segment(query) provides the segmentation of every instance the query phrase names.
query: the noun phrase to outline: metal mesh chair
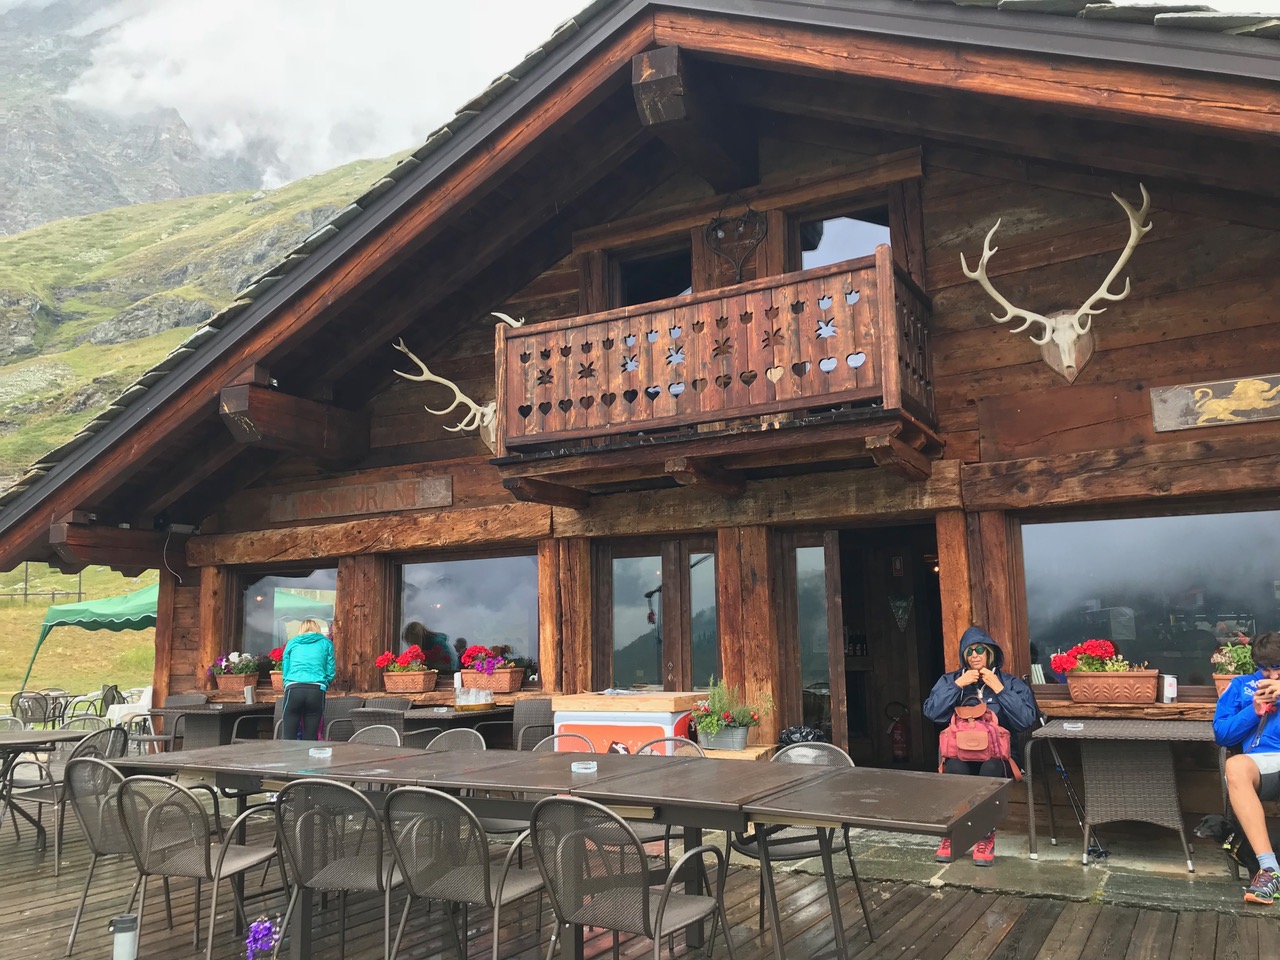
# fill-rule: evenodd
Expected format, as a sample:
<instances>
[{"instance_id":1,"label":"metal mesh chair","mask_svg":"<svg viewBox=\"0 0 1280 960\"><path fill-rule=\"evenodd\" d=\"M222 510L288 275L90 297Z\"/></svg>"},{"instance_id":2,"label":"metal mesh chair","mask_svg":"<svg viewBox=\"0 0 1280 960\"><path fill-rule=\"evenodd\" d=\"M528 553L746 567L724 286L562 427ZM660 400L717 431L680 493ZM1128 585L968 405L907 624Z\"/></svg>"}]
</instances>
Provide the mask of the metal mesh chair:
<instances>
[{"instance_id":1,"label":"metal mesh chair","mask_svg":"<svg viewBox=\"0 0 1280 960\"><path fill-rule=\"evenodd\" d=\"M45 761L32 758L20 760L10 767L5 793L5 806L0 808L0 821L11 802L32 803L37 804L37 817L41 817L44 805L53 805L55 809L54 842L54 877L60 873L61 844L65 817L65 770L72 760L85 757L110 761L124 756L128 747L128 732L120 727L110 727L89 734L80 742L70 745L70 750L64 753L68 745L62 745Z\"/></svg>"},{"instance_id":2,"label":"metal mesh chair","mask_svg":"<svg viewBox=\"0 0 1280 960\"><path fill-rule=\"evenodd\" d=\"M291 921L300 893L304 890L340 893L340 935L345 939L347 893L351 891L385 893L401 883L400 873L394 864L385 863L380 818L372 803L356 789L333 781L309 778L290 782L278 793L275 804L277 828L294 884L281 929L281 941ZM389 949L389 920L384 919L384 957Z\"/></svg>"},{"instance_id":3,"label":"metal mesh chair","mask_svg":"<svg viewBox=\"0 0 1280 960\"><path fill-rule=\"evenodd\" d=\"M498 959L501 908L534 893L539 894L538 931L540 936L542 877L537 871L513 867L512 862L528 834L522 836L509 848L500 871L491 868L488 836L477 818L461 801L437 791L416 787L395 789L386 800L386 822L390 846L409 893L390 954L390 960L397 955L413 900L435 900L463 905L463 930L467 929L466 906L486 907L492 910L492 957ZM465 952L452 909L447 912L459 960L465 960Z\"/></svg>"},{"instance_id":4,"label":"metal mesh chair","mask_svg":"<svg viewBox=\"0 0 1280 960\"><path fill-rule=\"evenodd\" d=\"M552 702L550 698L541 697L518 700L514 703L512 721L481 721L474 726L483 735L510 732L511 744L516 750L529 750L542 739L554 733Z\"/></svg>"},{"instance_id":5,"label":"metal mesh chair","mask_svg":"<svg viewBox=\"0 0 1280 960\"><path fill-rule=\"evenodd\" d=\"M88 715L71 718L60 725L59 729L81 729L93 731L105 729L109 726L107 720L101 717Z\"/></svg>"},{"instance_id":6,"label":"metal mesh chair","mask_svg":"<svg viewBox=\"0 0 1280 960\"><path fill-rule=\"evenodd\" d=\"M329 741L347 741L354 731L351 715L352 710L362 707L365 703L364 698L352 696L326 697L324 708L324 718L322 738Z\"/></svg>"},{"instance_id":7,"label":"metal mesh chair","mask_svg":"<svg viewBox=\"0 0 1280 960\"><path fill-rule=\"evenodd\" d=\"M401 746L401 735L394 727L386 725L372 725L362 728L351 735L349 742L391 746Z\"/></svg>"},{"instance_id":8,"label":"metal mesh chair","mask_svg":"<svg viewBox=\"0 0 1280 960\"><path fill-rule=\"evenodd\" d=\"M764 838L768 844L770 861L793 861L822 856L822 844L818 829L813 828L757 825L756 833L731 835L725 851L726 866L734 850L753 859L760 859L759 838ZM807 742L789 745L779 750L771 762L814 765L840 768L856 766L848 754L839 747L829 743ZM874 942L875 936L861 883L852 854L848 826L837 841L832 830L827 831L833 853L845 851L870 939ZM761 872L758 920L758 927L763 930L764 892L764 876ZM835 883L828 874L828 885Z\"/></svg>"},{"instance_id":9,"label":"metal mesh chair","mask_svg":"<svg viewBox=\"0 0 1280 960\"><path fill-rule=\"evenodd\" d=\"M533 746L532 752L576 752L595 753L594 745L584 734L566 733L546 737Z\"/></svg>"},{"instance_id":10,"label":"metal mesh chair","mask_svg":"<svg viewBox=\"0 0 1280 960\"><path fill-rule=\"evenodd\" d=\"M25 726L19 718L12 716L4 716L0 718L0 730L20 730L25 729Z\"/></svg>"},{"instance_id":11,"label":"metal mesh chair","mask_svg":"<svg viewBox=\"0 0 1280 960\"><path fill-rule=\"evenodd\" d=\"M588 926L646 936L653 941L653 959L660 959L661 938L711 916L712 927L706 955L713 956L717 923L724 923L729 958L735 956L723 905L725 874L724 857L718 849L707 844L686 852L669 873L660 891L651 889L650 867L641 842L627 823L602 805L576 798L551 797L538 802L531 816L531 833L537 865L545 883L559 927ZM715 861L717 872L714 896L677 893L672 889L684 867L698 865L705 871L708 856Z\"/></svg>"},{"instance_id":12,"label":"metal mesh chair","mask_svg":"<svg viewBox=\"0 0 1280 960\"><path fill-rule=\"evenodd\" d=\"M407 698L395 697L376 697L365 700L363 705L370 708L396 710L403 712L412 707L412 701Z\"/></svg>"},{"instance_id":13,"label":"metal mesh chair","mask_svg":"<svg viewBox=\"0 0 1280 960\"><path fill-rule=\"evenodd\" d=\"M65 707L72 696L69 691L58 687L41 688L38 692L49 699L52 715L51 719L55 722L61 722L64 716Z\"/></svg>"},{"instance_id":14,"label":"metal mesh chair","mask_svg":"<svg viewBox=\"0 0 1280 960\"><path fill-rule=\"evenodd\" d=\"M406 732L404 710L393 709L365 707L353 709L350 714L355 733L374 725L389 726L399 733L402 745L424 747L435 737L443 732L441 728L435 727Z\"/></svg>"},{"instance_id":15,"label":"metal mesh chair","mask_svg":"<svg viewBox=\"0 0 1280 960\"><path fill-rule=\"evenodd\" d=\"M636 755L691 756L701 757L705 756L703 749L695 742L686 738L673 736L653 739L643 744L636 751Z\"/></svg>"},{"instance_id":16,"label":"metal mesh chair","mask_svg":"<svg viewBox=\"0 0 1280 960\"><path fill-rule=\"evenodd\" d=\"M178 745L181 740L185 717L180 715L166 720L161 715L161 720L165 722L165 731L161 733L155 732L155 714L151 713L139 724L146 724L143 730L132 734L133 740L143 749L150 744L158 750L179 749ZM166 697L164 707L175 707L198 706L208 703L209 697L203 694L181 694Z\"/></svg>"},{"instance_id":17,"label":"metal mesh chair","mask_svg":"<svg viewBox=\"0 0 1280 960\"><path fill-rule=\"evenodd\" d=\"M50 699L41 693L33 691L22 691L13 695L11 699L11 714L19 719L27 729L33 728L47 724L54 721L53 708Z\"/></svg>"},{"instance_id":18,"label":"metal mesh chair","mask_svg":"<svg viewBox=\"0 0 1280 960\"><path fill-rule=\"evenodd\" d=\"M251 743L261 739L257 734L263 717L251 715L237 717L233 724L231 734L231 744ZM281 739L284 698L280 697L275 701L272 718L272 739Z\"/></svg>"},{"instance_id":19,"label":"metal mesh chair","mask_svg":"<svg viewBox=\"0 0 1280 960\"><path fill-rule=\"evenodd\" d=\"M458 750L486 750L486 744L482 735L472 728L454 728L443 731L433 738L425 747L427 752L438 752Z\"/></svg>"},{"instance_id":20,"label":"metal mesh chair","mask_svg":"<svg viewBox=\"0 0 1280 960\"><path fill-rule=\"evenodd\" d=\"M118 796L123 777L112 765L96 758L82 757L68 761L65 778L66 799L82 829L91 857L81 897L74 916L66 952L69 957L72 953L97 864L103 857L131 855L120 814ZM141 879L140 875L133 887L126 911L132 907Z\"/></svg>"},{"instance_id":21,"label":"metal mesh chair","mask_svg":"<svg viewBox=\"0 0 1280 960\"><path fill-rule=\"evenodd\" d=\"M233 838L250 817L272 814L270 807L251 807L235 820L224 835L218 822L211 822L203 804L194 792L166 778L138 775L124 780L119 789L118 804L126 839L142 880L138 914L140 929L145 909L147 881L152 876L193 878L196 882L193 946L199 947L200 929L201 883L207 880L212 883L206 960L211 960L213 932L217 914L218 883L279 857L277 844L235 844ZM240 892L232 885L238 916L247 923Z\"/></svg>"}]
</instances>

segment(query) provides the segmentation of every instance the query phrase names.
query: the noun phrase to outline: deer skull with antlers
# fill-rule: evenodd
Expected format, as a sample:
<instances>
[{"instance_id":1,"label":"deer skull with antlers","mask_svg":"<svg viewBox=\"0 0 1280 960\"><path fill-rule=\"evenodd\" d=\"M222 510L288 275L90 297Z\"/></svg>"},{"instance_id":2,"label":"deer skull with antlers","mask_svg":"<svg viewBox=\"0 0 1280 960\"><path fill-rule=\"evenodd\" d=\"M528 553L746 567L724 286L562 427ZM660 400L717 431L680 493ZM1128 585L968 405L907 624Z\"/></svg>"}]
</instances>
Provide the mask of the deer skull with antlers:
<instances>
[{"instance_id":1,"label":"deer skull with antlers","mask_svg":"<svg viewBox=\"0 0 1280 960\"><path fill-rule=\"evenodd\" d=\"M1106 307L1097 305L1102 301L1119 302L1130 294L1130 281L1126 277L1122 291L1112 292L1111 287L1127 263L1140 240L1153 226L1145 220L1150 208L1150 198L1145 186L1140 184L1142 204L1138 211L1114 192L1113 197L1126 213L1130 226L1129 238L1117 261L1097 291L1076 311L1064 310L1046 316L1015 306L996 290L986 274L990 257L1000 248L991 246L992 239L1001 224L999 219L986 236L982 255L976 269L970 270L962 253L961 262L965 276L977 282L1007 312L1002 316L992 313L992 319L1001 324L1021 318L1022 324L1010 332L1022 332L1033 324L1040 324L1044 330L1040 336L1029 334L1031 341L1040 346L1042 355L1046 363L1069 382L1073 382L1092 354L1094 347L1092 317L1105 311Z\"/></svg>"},{"instance_id":2,"label":"deer skull with antlers","mask_svg":"<svg viewBox=\"0 0 1280 960\"><path fill-rule=\"evenodd\" d=\"M418 366L421 372L417 374L410 374L397 370L393 372L406 379L417 382L436 383L452 389L454 393L454 401L441 410L423 406L430 414L441 416L445 415L462 405L470 411L456 426L444 428L452 432L478 430L482 439L492 452L496 450L496 400L481 405L465 395L454 382L433 374L422 360L411 352L401 337L392 346L407 356ZM525 319L517 320L496 310L493 314L512 327L521 327Z\"/></svg>"}]
</instances>

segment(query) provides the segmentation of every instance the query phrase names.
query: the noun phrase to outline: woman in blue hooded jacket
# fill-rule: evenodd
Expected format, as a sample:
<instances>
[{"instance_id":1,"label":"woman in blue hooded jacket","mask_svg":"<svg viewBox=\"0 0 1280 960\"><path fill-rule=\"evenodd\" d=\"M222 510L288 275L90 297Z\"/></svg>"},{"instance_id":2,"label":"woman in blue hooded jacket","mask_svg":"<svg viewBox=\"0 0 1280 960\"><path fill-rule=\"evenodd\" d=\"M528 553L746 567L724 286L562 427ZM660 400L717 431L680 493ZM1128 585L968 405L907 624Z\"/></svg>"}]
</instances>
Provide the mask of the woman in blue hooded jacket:
<instances>
[{"instance_id":1,"label":"woman in blue hooded jacket","mask_svg":"<svg viewBox=\"0 0 1280 960\"><path fill-rule=\"evenodd\" d=\"M1039 713L1032 691L1021 679L1003 671L1004 652L980 626L970 626L962 636L960 646L962 668L939 677L923 706L925 715L936 724L949 724L956 707L964 703L984 702L996 716L1001 726L1016 734L1031 727ZM979 762L948 758L943 765L944 773L1004 777L1012 774L1003 759L992 759ZM988 866L993 862L995 830L973 847L973 860L978 866ZM935 857L940 862L951 862L952 855L949 838L943 838Z\"/></svg>"},{"instance_id":2,"label":"woman in blue hooded jacket","mask_svg":"<svg viewBox=\"0 0 1280 960\"><path fill-rule=\"evenodd\" d=\"M323 632L324 626L319 620L307 619L301 623L301 632L286 643L282 664L282 678L285 687L282 720L282 739L316 740L324 714L325 694L336 673L336 665L333 643Z\"/></svg>"}]
</instances>

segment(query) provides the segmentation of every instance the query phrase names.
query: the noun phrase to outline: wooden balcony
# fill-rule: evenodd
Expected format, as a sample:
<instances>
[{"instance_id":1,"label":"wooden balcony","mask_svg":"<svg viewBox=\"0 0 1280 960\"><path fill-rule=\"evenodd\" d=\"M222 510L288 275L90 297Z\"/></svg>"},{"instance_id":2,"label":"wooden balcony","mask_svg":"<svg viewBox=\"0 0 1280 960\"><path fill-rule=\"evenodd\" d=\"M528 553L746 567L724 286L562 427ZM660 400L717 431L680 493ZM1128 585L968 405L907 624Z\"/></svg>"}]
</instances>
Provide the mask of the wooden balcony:
<instances>
[{"instance_id":1,"label":"wooden balcony","mask_svg":"<svg viewBox=\"0 0 1280 960\"><path fill-rule=\"evenodd\" d=\"M497 462L515 495L563 503L541 485L547 482L589 493L659 478L689 483L693 473L764 472L801 463L838 463L864 459L922 479L941 448L935 435L928 333L929 299L894 265L889 247L881 246L874 256L692 295L517 329L497 327Z\"/></svg>"}]
</instances>

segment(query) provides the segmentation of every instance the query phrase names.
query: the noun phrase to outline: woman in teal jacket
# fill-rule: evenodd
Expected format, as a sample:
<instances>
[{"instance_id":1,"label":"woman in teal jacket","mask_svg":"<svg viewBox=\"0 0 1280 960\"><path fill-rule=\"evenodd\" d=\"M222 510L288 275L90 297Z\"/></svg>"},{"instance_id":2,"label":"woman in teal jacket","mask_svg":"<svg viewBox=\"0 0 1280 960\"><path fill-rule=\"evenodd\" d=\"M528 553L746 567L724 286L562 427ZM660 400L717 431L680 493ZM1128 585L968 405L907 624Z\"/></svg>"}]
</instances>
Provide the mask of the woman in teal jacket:
<instances>
[{"instance_id":1,"label":"woman in teal jacket","mask_svg":"<svg viewBox=\"0 0 1280 960\"><path fill-rule=\"evenodd\" d=\"M282 665L282 678L285 686L282 735L284 739L316 740L324 714L325 694L336 673L336 666L333 643L324 633L325 625L317 620L309 619L302 622L300 634L288 641L285 647Z\"/></svg>"}]
</instances>

